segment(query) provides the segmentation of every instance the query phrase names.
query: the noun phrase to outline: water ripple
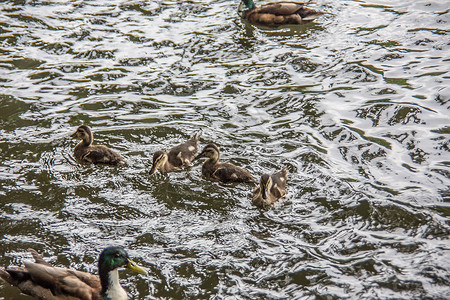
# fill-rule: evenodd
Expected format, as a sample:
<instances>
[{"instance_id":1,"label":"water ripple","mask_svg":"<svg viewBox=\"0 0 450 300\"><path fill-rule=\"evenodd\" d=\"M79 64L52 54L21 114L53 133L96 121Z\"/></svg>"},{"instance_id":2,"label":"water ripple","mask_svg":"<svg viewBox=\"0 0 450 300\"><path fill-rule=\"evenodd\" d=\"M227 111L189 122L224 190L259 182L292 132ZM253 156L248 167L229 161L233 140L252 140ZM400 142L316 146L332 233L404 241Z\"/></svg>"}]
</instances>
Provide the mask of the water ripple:
<instances>
[{"instance_id":1,"label":"water ripple","mask_svg":"<svg viewBox=\"0 0 450 300\"><path fill-rule=\"evenodd\" d=\"M124 286L136 298L313 298L446 298L450 281L447 262L449 225L449 117L448 32L449 8L443 1L320 1L309 4L328 13L314 23L276 28L255 27L239 19L236 12L239 1L118 1L100 2L4 2L0 16L0 107L0 200L1 265L20 264L26 248L33 247L49 256L54 264L95 272L95 259L101 249L112 244L123 245L152 271L149 280L132 276L123 279ZM259 210L251 206L251 186L220 184L202 179L199 163L180 173L148 175L154 151L169 148L200 132L202 145L212 142L219 144L223 159L245 167L255 176L287 167L290 173L287 197L269 211ZM72 152L75 142L68 137L80 123L93 127L96 143L108 145L123 154L131 167L118 169L76 164ZM0 294L19 297L14 290L2 285Z\"/></svg>"}]
</instances>

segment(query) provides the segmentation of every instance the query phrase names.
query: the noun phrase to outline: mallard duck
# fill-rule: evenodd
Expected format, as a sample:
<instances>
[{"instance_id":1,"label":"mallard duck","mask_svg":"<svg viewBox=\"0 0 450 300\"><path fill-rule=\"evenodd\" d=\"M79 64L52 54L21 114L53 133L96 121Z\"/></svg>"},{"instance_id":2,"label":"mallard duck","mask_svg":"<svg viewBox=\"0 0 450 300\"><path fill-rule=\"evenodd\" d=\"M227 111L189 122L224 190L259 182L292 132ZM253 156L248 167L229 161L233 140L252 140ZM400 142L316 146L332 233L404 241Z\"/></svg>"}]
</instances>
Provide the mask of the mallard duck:
<instances>
[{"instance_id":1,"label":"mallard duck","mask_svg":"<svg viewBox=\"0 0 450 300\"><path fill-rule=\"evenodd\" d=\"M226 183L233 182L256 183L255 178L246 170L242 168L238 167L231 163L227 162L219 162L220 153L218 147L213 144L207 144L199 155L195 157L195 160L204 157L208 158L204 163L202 167L202 173L205 177L221 181Z\"/></svg>"},{"instance_id":2,"label":"mallard duck","mask_svg":"<svg viewBox=\"0 0 450 300\"><path fill-rule=\"evenodd\" d=\"M155 152L153 156L153 163L152 167L150 171L150 175L154 174L158 168L161 172L165 173L184 168L190 165L194 158L198 150L199 140L199 134L195 134L193 137L184 143L181 144L174 147L167 152L160 150Z\"/></svg>"},{"instance_id":3,"label":"mallard duck","mask_svg":"<svg viewBox=\"0 0 450 300\"><path fill-rule=\"evenodd\" d=\"M81 139L82 141L75 146L74 151L74 155L77 160L84 163L103 164L118 166L125 166L127 165L124 159L121 155L114 151L103 145L92 145L93 141L93 134L90 128L85 125L80 125L77 129L71 136L71 138L76 139Z\"/></svg>"},{"instance_id":4,"label":"mallard duck","mask_svg":"<svg viewBox=\"0 0 450 300\"><path fill-rule=\"evenodd\" d=\"M286 192L286 185L288 172L286 167L283 167L281 171L278 172L271 175L266 174L262 174L259 185L254 189L252 201L254 205L265 208L272 206L279 198L285 196Z\"/></svg>"},{"instance_id":5,"label":"mallard duck","mask_svg":"<svg viewBox=\"0 0 450 300\"><path fill-rule=\"evenodd\" d=\"M130 259L126 251L120 247L110 247L103 250L99 257L98 267L100 278L95 275L81 271L71 270L59 267L54 267L48 263L33 249L29 249L35 261L36 262L25 262L23 267L16 267L0 268L0 278L14 286L18 287L22 292L40 299L84 299L107 299L116 300L127 299L127 294L120 284L119 281L118 269L124 267L146 276L147 272Z\"/></svg>"},{"instance_id":6,"label":"mallard duck","mask_svg":"<svg viewBox=\"0 0 450 300\"><path fill-rule=\"evenodd\" d=\"M271 2L258 7L257 8L252 0L242 0L240 8L242 18L243 18L251 23L265 25L299 24L314 20L325 13L305 7L303 2L291 1L283 1Z\"/></svg>"}]
</instances>

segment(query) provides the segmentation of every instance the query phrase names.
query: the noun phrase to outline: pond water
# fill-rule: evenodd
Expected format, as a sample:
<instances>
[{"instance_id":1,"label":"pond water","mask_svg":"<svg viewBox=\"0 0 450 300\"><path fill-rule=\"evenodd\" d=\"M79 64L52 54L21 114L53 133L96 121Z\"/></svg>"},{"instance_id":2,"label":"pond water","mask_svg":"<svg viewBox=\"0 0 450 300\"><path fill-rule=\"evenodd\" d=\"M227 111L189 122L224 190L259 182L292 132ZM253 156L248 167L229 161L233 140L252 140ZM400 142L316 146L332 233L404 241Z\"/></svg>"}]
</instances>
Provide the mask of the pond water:
<instances>
[{"instance_id":1,"label":"pond water","mask_svg":"<svg viewBox=\"0 0 450 300\"><path fill-rule=\"evenodd\" d=\"M256 27L242 21L237 14L239 0L73 1L2 1L0 19L0 265L20 264L31 257L25 249L34 247L54 264L95 273L97 256L105 246L123 245L134 259L149 270L148 278L122 271L122 283L133 299L172 298L206 298L335 299L358 298L380 299L445 298L450 294L450 244L449 240L450 162L450 58L449 35L450 9L447 1L317 0L308 6L328 13L310 24L273 28ZM277 171L285 166L289 169L288 196L268 211L251 206L252 185L230 185L209 181L201 176L201 162L182 172L149 176L153 153L180 143L196 133L201 133L201 147L212 142L220 146L222 159L243 166L256 176ZM128 168L76 164L72 152L76 142L68 137L81 123L92 127L96 143L108 145L126 157ZM15 289L0 283L0 299L24 299Z\"/></svg>"}]
</instances>

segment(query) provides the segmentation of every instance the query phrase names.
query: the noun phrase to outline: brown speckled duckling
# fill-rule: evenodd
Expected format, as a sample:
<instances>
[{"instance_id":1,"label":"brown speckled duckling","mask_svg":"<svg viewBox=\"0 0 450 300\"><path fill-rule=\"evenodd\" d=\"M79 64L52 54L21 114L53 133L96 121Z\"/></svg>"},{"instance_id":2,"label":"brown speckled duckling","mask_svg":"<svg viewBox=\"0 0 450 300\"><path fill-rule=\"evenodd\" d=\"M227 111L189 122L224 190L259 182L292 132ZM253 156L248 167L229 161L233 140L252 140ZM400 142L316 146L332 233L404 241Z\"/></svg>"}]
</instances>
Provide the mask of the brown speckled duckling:
<instances>
[{"instance_id":1,"label":"brown speckled duckling","mask_svg":"<svg viewBox=\"0 0 450 300\"><path fill-rule=\"evenodd\" d=\"M240 7L241 16L251 23L265 25L269 26L287 24L299 24L314 20L315 19L324 14L325 13L305 7L303 2L291 1L288 0L272 2L256 7L253 0L242 0ZM241 6L245 6L245 11Z\"/></svg>"},{"instance_id":2,"label":"brown speckled duckling","mask_svg":"<svg viewBox=\"0 0 450 300\"><path fill-rule=\"evenodd\" d=\"M184 143L181 144L174 147L167 152L161 150L154 153L153 158L153 163L152 167L150 171L150 175L154 174L157 169L164 173L182 169L190 165L191 162L193 161L198 150L199 142L199 134L196 134L190 139Z\"/></svg>"},{"instance_id":3,"label":"brown speckled duckling","mask_svg":"<svg viewBox=\"0 0 450 300\"><path fill-rule=\"evenodd\" d=\"M255 178L246 170L236 166L234 164L227 162L223 163L219 161L220 154L219 150L217 146L213 144L208 144L203 150L195 159L198 159L202 157L206 157L208 158L204 163L202 167L202 173L205 177L221 181L227 183L231 182L242 183L256 183Z\"/></svg>"},{"instance_id":4,"label":"brown speckled duckling","mask_svg":"<svg viewBox=\"0 0 450 300\"><path fill-rule=\"evenodd\" d=\"M283 167L281 171L278 172L271 175L266 174L262 174L259 185L255 188L253 194L252 203L257 206L264 208L268 208L274 204L275 202L286 194L286 185L288 172L286 167Z\"/></svg>"},{"instance_id":5,"label":"brown speckled duckling","mask_svg":"<svg viewBox=\"0 0 450 300\"><path fill-rule=\"evenodd\" d=\"M93 134L88 126L84 125L80 125L77 129L70 137L76 139L81 139L82 141L75 146L74 151L74 155L77 160L83 163L104 164L118 166L125 166L127 165L124 159L121 155L114 151L103 145L92 145L93 141Z\"/></svg>"}]
</instances>

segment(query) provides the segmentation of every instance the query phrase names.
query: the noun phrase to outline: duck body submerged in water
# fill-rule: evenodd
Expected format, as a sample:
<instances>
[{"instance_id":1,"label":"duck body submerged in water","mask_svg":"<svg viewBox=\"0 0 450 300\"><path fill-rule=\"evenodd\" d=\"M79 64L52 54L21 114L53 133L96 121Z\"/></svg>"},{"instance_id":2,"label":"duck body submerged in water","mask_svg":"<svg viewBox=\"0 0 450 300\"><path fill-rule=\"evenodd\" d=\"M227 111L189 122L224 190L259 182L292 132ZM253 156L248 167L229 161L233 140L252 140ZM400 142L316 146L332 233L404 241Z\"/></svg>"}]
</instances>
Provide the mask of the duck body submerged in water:
<instances>
[{"instance_id":1,"label":"duck body submerged in water","mask_svg":"<svg viewBox=\"0 0 450 300\"><path fill-rule=\"evenodd\" d=\"M153 162L152 167L150 171L150 175L154 174L158 169L163 173L169 172L182 169L188 167L192 161L193 161L198 150L199 142L199 134L196 134L190 139L184 143L178 145L174 147L167 152L160 150L154 153L153 158Z\"/></svg>"},{"instance_id":2,"label":"duck body submerged in water","mask_svg":"<svg viewBox=\"0 0 450 300\"><path fill-rule=\"evenodd\" d=\"M219 162L220 154L219 150L216 145L212 144L207 144L202 151L195 159L198 159L204 157L208 158L202 166L202 175L208 178L217 180L226 183L232 182L239 183L256 183L255 178L246 170L242 168L238 167L231 163L227 162Z\"/></svg>"},{"instance_id":3,"label":"duck body submerged in water","mask_svg":"<svg viewBox=\"0 0 450 300\"><path fill-rule=\"evenodd\" d=\"M282 1L272 2L256 7L253 0L242 0L240 7L241 17L250 22L250 23L270 26L288 24L300 24L314 20L325 13L306 7L303 2L291 1Z\"/></svg>"},{"instance_id":4,"label":"duck body submerged in water","mask_svg":"<svg viewBox=\"0 0 450 300\"><path fill-rule=\"evenodd\" d=\"M267 174L262 174L259 185L255 188L253 194L252 203L257 206L263 208L268 208L272 206L277 200L286 195L286 185L288 172L286 167L283 167L281 171L278 172L271 175Z\"/></svg>"},{"instance_id":5,"label":"duck body submerged in water","mask_svg":"<svg viewBox=\"0 0 450 300\"><path fill-rule=\"evenodd\" d=\"M93 145L93 134L90 128L85 125L80 125L77 129L71 136L71 138L76 139L81 139L81 142L77 144L74 150L74 155L77 161L84 163L103 164L117 166L126 166L127 164L122 156L116 152L112 150L106 146L102 145Z\"/></svg>"}]
</instances>

